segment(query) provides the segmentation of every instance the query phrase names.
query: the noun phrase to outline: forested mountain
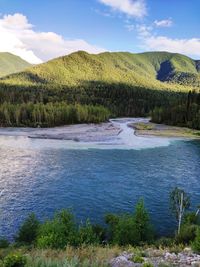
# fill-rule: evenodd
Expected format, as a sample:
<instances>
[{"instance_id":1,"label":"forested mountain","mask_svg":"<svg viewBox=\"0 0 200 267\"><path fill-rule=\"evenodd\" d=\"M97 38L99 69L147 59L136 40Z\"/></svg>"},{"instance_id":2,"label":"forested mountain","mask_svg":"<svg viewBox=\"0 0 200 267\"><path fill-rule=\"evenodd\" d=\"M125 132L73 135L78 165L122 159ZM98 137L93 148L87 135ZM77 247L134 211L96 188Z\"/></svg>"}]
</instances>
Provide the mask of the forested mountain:
<instances>
[{"instance_id":1,"label":"forested mountain","mask_svg":"<svg viewBox=\"0 0 200 267\"><path fill-rule=\"evenodd\" d=\"M107 52L96 55L92 55L82 51L80 51L70 55L58 58L50 61L46 63L35 66L23 72L6 78L6 81L10 83L23 84L47 84L49 83L72 86L80 85L86 82L97 81L109 83L115 83L119 82L134 85L142 86L148 88L167 88L169 85L164 84L163 82L170 82L175 84L169 87L181 89L176 84L195 86L200 86L200 76L199 63L183 55L164 52L151 52L139 54L134 54L122 52L114 53Z\"/></svg>"},{"instance_id":2,"label":"forested mountain","mask_svg":"<svg viewBox=\"0 0 200 267\"><path fill-rule=\"evenodd\" d=\"M1 77L14 73L20 72L31 66L31 64L22 59L21 58L10 53L8 53L0 52L0 77Z\"/></svg>"},{"instance_id":3,"label":"forested mountain","mask_svg":"<svg viewBox=\"0 0 200 267\"><path fill-rule=\"evenodd\" d=\"M5 77L0 80L0 125L5 126L49 126L80 122L98 122L103 121L110 116L146 116L151 114L154 121L200 129L200 61L196 61L183 55L164 52L152 52L137 54L125 53L127 52L111 53L107 52L96 55L92 55L82 51L80 51L69 55L52 60L46 63L31 67L22 72L10 75Z\"/></svg>"}]
</instances>

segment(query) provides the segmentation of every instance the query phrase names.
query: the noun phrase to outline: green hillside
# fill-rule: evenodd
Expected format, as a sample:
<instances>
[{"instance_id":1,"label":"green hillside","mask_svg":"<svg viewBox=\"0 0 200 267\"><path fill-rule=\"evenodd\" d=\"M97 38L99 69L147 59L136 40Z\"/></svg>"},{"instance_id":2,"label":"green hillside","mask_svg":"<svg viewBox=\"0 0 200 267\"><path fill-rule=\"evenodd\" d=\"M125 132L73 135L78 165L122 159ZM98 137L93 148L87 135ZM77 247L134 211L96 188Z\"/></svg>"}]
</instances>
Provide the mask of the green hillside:
<instances>
[{"instance_id":1,"label":"green hillside","mask_svg":"<svg viewBox=\"0 0 200 267\"><path fill-rule=\"evenodd\" d=\"M83 51L79 51L70 55L58 58L50 61L46 63L35 66L21 73L7 77L5 81L14 84L47 84L49 83L73 86L79 85L89 81L98 81L112 83L122 82L127 84L143 86L149 88L165 88L170 87L162 82L167 82L198 87L200 84L199 64L193 60L183 55L164 52L153 52L138 54L133 54L124 52L114 53L107 52L96 55L89 54ZM176 85L171 85L172 88L176 88Z\"/></svg>"},{"instance_id":2,"label":"green hillside","mask_svg":"<svg viewBox=\"0 0 200 267\"><path fill-rule=\"evenodd\" d=\"M26 68L31 66L31 64L30 64L24 60L19 57L14 55L10 53L5 53L1 52L0 55L0 77L2 77L10 74L19 72L25 70Z\"/></svg>"},{"instance_id":3,"label":"green hillside","mask_svg":"<svg viewBox=\"0 0 200 267\"><path fill-rule=\"evenodd\" d=\"M164 123L200 129L200 61L195 61L188 57L178 54L163 52L152 52L137 54L133 54L125 52L113 53L106 52L97 55L93 55L80 51L69 55L52 60L46 63L31 67L22 72L14 74L1 78L0 83L0 126L53 126L73 123L90 122L99 122L104 121L111 116L152 116L153 120L160 123Z\"/></svg>"}]
</instances>

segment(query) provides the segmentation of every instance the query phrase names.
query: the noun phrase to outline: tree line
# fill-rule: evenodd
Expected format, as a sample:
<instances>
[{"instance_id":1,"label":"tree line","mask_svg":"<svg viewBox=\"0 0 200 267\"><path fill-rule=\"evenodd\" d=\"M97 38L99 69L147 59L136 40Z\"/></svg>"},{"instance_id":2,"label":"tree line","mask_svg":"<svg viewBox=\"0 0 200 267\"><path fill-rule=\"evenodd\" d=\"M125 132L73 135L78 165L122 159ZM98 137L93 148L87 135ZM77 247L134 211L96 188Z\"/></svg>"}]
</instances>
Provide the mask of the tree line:
<instances>
[{"instance_id":1,"label":"tree line","mask_svg":"<svg viewBox=\"0 0 200 267\"><path fill-rule=\"evenodd\" d=\"M194 91L190 91L185 99L177 103L171 104L167 107L160 106L153 109L151 113L152 121L154 122L161 123L165 123L171 125L178 126L187 127L200 130L200 93L198 93Z\"/></svg>"},{"instance_id":2,"label":"tree line","mask_svg":"<svg viewBox=\"0 0 200 267\"><path fill-rule=\"evenodd\" d=\"M20 104L22 110L26 104L28 111L32 105L43 107L45 110L45 117L51 117L52 109L57 109L52 113L57 113L58 106L69 105L73 105L74 107L78 105L85 106L101 107L102 113L99 113L100 118L93 120L89 119L88 120L83 119L84 122L98 122L108 118L105 114L103 107L108 111L106 113L113 117L130 116L130 117L149 116L151 115L154 122L172 124L170 125L186 126L192 128L200 129L200 94L198 90L194 91L186 92L167 90L149 89L137 86L130 85L122 83L108 83L95 81L91 81L75 87L64 85L34 85L26 86L18 85L0 84L0 106L1 110L5 110L5 106L8 106L7 110L10 110L10 105L15 105L18 110ZM73 118L73 114L71 120L69 118L56 120L52 119L50 123L45 121L41 125L53 126L56 125L61 125L67 121L69 123L76 123L81 121ZM37 121L34 116L28 116L27 120L23 120L22 125L29 126L33 126L37 125ZM1 112L0 117L0 121L5 121L5 115ZM11 125L20 125L16 121ZM10 124L3 122L2 125L8 125ZM53 106L53 108L47 108Z\"/></svg>"},{"instance_id":3,"label":"tree line","mask_svg":"<svg viewBox=\"0 0 200 267\"><path fill-rule=\"evenodd\" d=\"M15 126L20 127L24 126L35 127L51 127L55 126L71 124L80 123L99 123L108 120L110 114L108 110L104 107L100 106L74 104L69 104L69 105L64 102L46 103L48 104L39 103L33 104L35 103L12 104L6 102L0 105L0 126Z\"/></svg>"}]
</instances>

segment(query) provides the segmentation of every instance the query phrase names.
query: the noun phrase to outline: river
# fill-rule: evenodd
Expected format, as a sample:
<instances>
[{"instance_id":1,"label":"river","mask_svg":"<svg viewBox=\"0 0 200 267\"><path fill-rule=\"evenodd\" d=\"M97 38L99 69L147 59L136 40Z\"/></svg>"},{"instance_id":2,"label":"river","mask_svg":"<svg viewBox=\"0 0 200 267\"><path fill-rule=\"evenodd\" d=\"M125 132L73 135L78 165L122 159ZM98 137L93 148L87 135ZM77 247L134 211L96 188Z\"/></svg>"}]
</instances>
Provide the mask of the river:
<instances>
[{"instance_id":1,"label":"river","mask_svg":"<svg viewBox=\"0 0 200 267\"><path fill-rule=\"evenodd\" d=\"M11 130L10 135L0 135L0 192L1 196L0 209L0 235L12 238L20 225L30 212L35 212L40 219L51 217L55 211L64 208L72 208L79 222L89 218L96 223L103 223L103 218L106 213L111 212L119 213L126 212L132 212L135 205L140 197L144 198L146 206L157 231L161 234L168 234L174 231L175 223L169 209L169 191L176 186L183 188L191 195L192 207L194 208L200 203L200 142L154 137L138 137L133 134L133 130L127 125L131 122L139 119L119 119L111 122L121 128L119 135L112 139L99 142L78 142L61 140L39 139L16 135L16 129Z\"/></svg>"}]
</instances>

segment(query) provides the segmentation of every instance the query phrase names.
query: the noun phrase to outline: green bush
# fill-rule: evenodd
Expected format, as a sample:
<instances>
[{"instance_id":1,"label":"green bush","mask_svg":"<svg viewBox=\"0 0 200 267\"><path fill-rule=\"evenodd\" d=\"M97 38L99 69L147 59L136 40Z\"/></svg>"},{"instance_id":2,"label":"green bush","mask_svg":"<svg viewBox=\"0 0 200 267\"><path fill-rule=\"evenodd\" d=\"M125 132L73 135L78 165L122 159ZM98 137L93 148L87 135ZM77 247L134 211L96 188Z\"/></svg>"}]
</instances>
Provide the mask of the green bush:
<instances>
[{"instance_id":1,"label":"green bush","mask_svg":"<svg viewBox=\"0 0 200 267\"><path fill-rule=\"evenodd\" d=\"M79 244L82 245L82 244L86 245L95 244L99 244L100 242L99 238L94 231L94 230L89 220L87 221L85 226L80 226L78 232L79 240Z\"/></svg>"},{"instance_id":2,"label":"green bush","mask_svg":"<svg viewBox=\"0 0 200 267\"><path fill-rule=\"evenodd\" d=\"M18 233L15 239L16 242L22 244L31 244L35 242L37 235L40 223L39 222L35 215L36 214L32 214L34 213L30 214L23 224L21 226L19 229Z\"/></svg>"},{"instance_id":3,"label":"green bush","mask_svg":"<svg viewBox=\"0 0 200 267\"><path fill-rule=\"evenodd\" d=\"M175 243L173 238L163 237L155 241L155 243L154 243L157 248L162 247L169 247L174 246L174 242Z\"/></svg>"},{"instance_id":4,"label":"green bush","mask_svg":"<svg viewBox=\"0 0 200 267\"><path fill-rule=\"evenodd\" d=\"M134 216L134 218L137 230L139 235L140 241L144 242L148 241L152 241L154 236L153 231L152 224L151 226L149 215L145 207L143 198L141 199L136 206Z\"/></svg>"},{"instance_id":5,"label":"green bush","mask_svg":"<svg viewBox=\"0 0 200 267\"><path fill-rule=\"evenodd\" d=\"M54 218L52 220L48 220L43 224L40 226L36 243L39 248L47 248L58 249L62 249L68 245L77 245L78 243L78 235L76 227L74 220L74 218L70 211L66 210L64 210L60 212L55 214Z\"/></svg>"},{"instance_id":6,"label":"green bush","mask_svg":"<svg viewBox=\"0 0 200 267\"><path fill-rule=\"evenodd\" d=\"M96 224L94 225L92 225L93 231L98 238L100 242L100 243L104 243L106 241L107 237L107 232L105 228L100 225Z\"/></svg>"},{"instance_id":7,"label":"green bush","mask_svg":"<svg viewBox=\"0 0 200 267\"><path fill-rule=\"evenodd\" d=\"M196 236L193 243L192 242L192 247L195 252L199 253L200 251L200 228L198 228L196 232Z\"/></svg>"},{"instance_id":8,"label":"green bush","mask_svg":"<svg viewBox=\"0 0 200 267\"><path fill-rule=\"evenodd\" d=\"M27 261L25 256L24 256L20 254L10 254L4 258L3 265L5 267L23 267L25 266Z\"/></svg>"},{"instance_id":9,"label":"green bush","mask_svg":"<svg viewBox=\"0 0 200 267\"><path fill-rule=\"evenodd\" d=\"M107 214L105 217L105 222L108 226L107 233L108 231L107 235L108 233L108 238L109 242L112 242L113 241L116 230L116 226L118 225L120 218L121 217L114 214Z\"/></svg>"},{"instance_id":10,"label":"green bush","mask_svg":"<svg viewBox=\"0 0 200 267\"><path fill-rule=\"evenodd\" d=\"M198 214L197 216L195 212L191 212L187 213L184 217L183 224L188 224L192 225L190 224L199 225L200 223L200 217Z\"/></svg>"},{"instance_id":11,"label":"green bush","mask_svg":"<svg viewBox=\"0 0 200 267\"><path fill-rule=\"evenodd\" d=\"M143 263L144 261L144 260L141 256L137 255L133 257L132 261L135 263Z\"/></svg>"},{"instance_id":12,"label":"green bush","mask_svg":"<svg viewBox=\"0 0 200 267\"><path fill-rule=\"evenodd\" d=\"M175 241L180 244L180 243L185 244L190 244L190 242L194 241L194 240L196 236L197 227L198 227L197 225L193 225L185 224L186 225L182 225L181 230L179 234L178 236L177 234Z\"/></svg>"},{"instance_id":13,"label":"green bush","mask_svg":"<svg viewBox=\"0 0 200 267\"><path fill-rule=\"evenodd\" d=\"M1 238L0 241L0 248L5 248L9 247L9 241L7 239Z\"/></svg>"},{"instance_id":14,"label":"green bush","mask_svg":"<svg viewBox=\"0 0 200 267\"><path fill-rule=\"evenodd\" d=\"M117 225L114 230L113 238L113 242L121 246L130 245L135 245L139 244L140 240L140 237L138 232L136 226L133 216L127 215L123 215L125 216L121 216Z\"/></svg>"},{"instance_id":15,"label":"green bush","mask_svg":"<svg viewBox=\"0 0 200 267\"><path fill-rule=\"evenodd\" d=\"M106 216L106 222L109 226L110 239L112 243L120 245L138 245L143 242L149 242L153 240L153 232L148 213L145 208L143 199L142 201L141 199L136 206L135 211L133 215L130 214L119 216L114 215L110 214Z\"/></svg>"}]
</instances>

